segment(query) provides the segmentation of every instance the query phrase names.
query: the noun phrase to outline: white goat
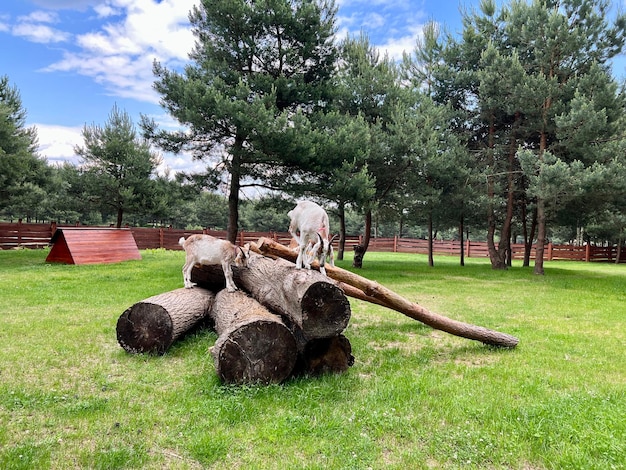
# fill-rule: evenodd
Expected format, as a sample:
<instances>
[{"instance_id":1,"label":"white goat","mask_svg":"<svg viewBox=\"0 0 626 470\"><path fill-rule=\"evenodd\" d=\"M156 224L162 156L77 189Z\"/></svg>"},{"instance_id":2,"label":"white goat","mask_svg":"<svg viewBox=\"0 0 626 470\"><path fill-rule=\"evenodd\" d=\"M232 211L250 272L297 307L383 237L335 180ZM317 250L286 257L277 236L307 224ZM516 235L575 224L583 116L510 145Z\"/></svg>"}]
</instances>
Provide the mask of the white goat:
<instances>
[{"instance_id":1,"label":"white goat","mask_svg":"<svg viewBox=\"0 0 626 470\"><path fill-rule=\"evenodd\" d=\"M194 234L187 238L181 237L178 242L184 249L186 253L186 261L182 269L185 288L191 288L196 284L191 282L191 272L195 264L214 265L221 265L223 270L226 281L226 287L228 292L235 292L237 288L233 280L231 264L239 266L247 266L248 257L241 248L234 245L228 241L202 234Z\"/></svg>"},{"instance_id":2,"label":"white goat","mask_svg":"<svg viewBox=\"0 0 626 470\"><path fill-rule=\"evenodd\" d=\"M305 268L310 269L312 261L317 258L319 260L320 270L322 274L326 275L325 265L326 259L328 256L330 265L334 267L334 257L332 243L335 237L329 239L330 228L329 227L329 219L325 210L316 203L309 201L300 201L293 210L289 211L288 215L291 219L289 231L298 244L298 256L296 262L296 268L301 269L304 263ZM311 255L307 255L309 251Z\"/></svg>"}]
</instances>

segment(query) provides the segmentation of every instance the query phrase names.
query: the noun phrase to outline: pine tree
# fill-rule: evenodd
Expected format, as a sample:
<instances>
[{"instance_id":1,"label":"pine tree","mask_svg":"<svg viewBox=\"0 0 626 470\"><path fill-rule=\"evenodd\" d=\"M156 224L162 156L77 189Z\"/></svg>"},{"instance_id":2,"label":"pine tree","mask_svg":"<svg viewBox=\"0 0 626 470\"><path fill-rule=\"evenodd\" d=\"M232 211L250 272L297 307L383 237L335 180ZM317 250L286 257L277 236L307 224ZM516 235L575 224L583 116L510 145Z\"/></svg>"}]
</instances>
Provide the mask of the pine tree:
<instances>
[{"instance_id":1,"label":"pine tree","mask_svg":"<svg viewBox=\"0 0 626 470\"><path fill-rule=\"evenodd\" d=\"M154 172L159 162L159 157L151 151L148 143L139 137L132 120L127 113L114 106L104 126L94 124L90 126L85 125L82 131L85 146L76 146L74 150L82 159L81 163L85 181L90 182L88 186L89 197L104 207L114 210L117 228L121 227L125 212L144 208L149 205L152 194L152 184L150 177Z\"/></svg>"},{"instance_id":2,"label":"pine tree","mask_svg":"<svg viewBox=\"0 0 626 470\"><path fill-rule=\"evenodd\" d=\"M286 138L298 136L289 131L295 125L306 125L307 116L325 102L329 92L328 81L333 69L336 53L333 39L336 8L331 0L312 1L308 0L203 0L191 12L190 19L197 42L190 55L191 63L181 72L169 70L157 62L154 66L155 87L162 97L162 105L185 129L179 132L167 132L158 129L153 122L145 118L142 125L146 133L161 147L168 150L191 152L195 158L209 160L208 172L219 182L223 174L228 178L229 208L228 238L234 242L238 230L239 194L242 184L265 182L283 165L292 165L302 158L313 158L308 143ZM299 119L306 123L293 123Z\"/></svg>"},{"instance_id":3,"label":"pine tree","mask_svg":"<svg viewBox=\"0 0 626 470\"><path fill-rule=\"evenodd\" d=\"M0 213L4 213L8 218L25 216L28 220L34 216L46 193L46 188L50 175L46 160L37 155L37 137L35 128L25 128L26 112L22 105L20 94L17 88L10 86L8 76L1 76L0 81Z\"/></svg>"},{"instance_id":4,"label":"pine tree","mask_svg":"<svg viewBox=\"0 0 626 470\"><path fill-rule=\"evenodd\" d=\"M503 267L502 251L509 239L514 203L524 211L528 202L535 204L537 233L535 273L543 275L543 248L547 238L547 222L556 210L550 203L549 189L557 187L551 183L555 168L565 169L572 177L579 172L579 162L587 166L597 161L598 143L614 135L618 117L623 110L623 99L609 73L608 60L620 52L624 46L626 18L619 14L612 25L606 20L610 2L602 0L514 1L497 13L494 0L484 0L481 4L481 14L465 15L462 41L451 41L446 53L447 69L438 76L438 91L466 114L465 121L472 136L469 142L477 157L477 164L484 166L490 203L489 220L489 240L494 239L496 222L502 221L499 250L492 241L490 248L493 268ZM514 158L519 146L525 149L521 159ZM521 174L520 161L524 163L524 175L520 179ZM523 199L511 198L515 194L525 194Z\"/></svg>"}]
</instances>

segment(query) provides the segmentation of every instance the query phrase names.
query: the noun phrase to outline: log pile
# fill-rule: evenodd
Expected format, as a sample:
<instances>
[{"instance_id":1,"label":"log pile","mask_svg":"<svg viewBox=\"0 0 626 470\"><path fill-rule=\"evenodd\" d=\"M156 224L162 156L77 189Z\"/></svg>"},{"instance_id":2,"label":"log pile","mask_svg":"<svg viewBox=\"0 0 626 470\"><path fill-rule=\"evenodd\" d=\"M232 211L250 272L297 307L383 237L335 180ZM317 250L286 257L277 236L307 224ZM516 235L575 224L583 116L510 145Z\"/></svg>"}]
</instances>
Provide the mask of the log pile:
<instances>
[{"instance_id":1,"label":"log pile","mask_svg":"<svg viewBox=\"0 0 626 470\"><path fill-rule=\"evenodd\" d=\"M118 320L117 333L119 343L127 352L164 354L174 341L200 323L211 325L219 337L211 350L218 376L224 383L279 383L292 376L301 375L317 375L330 372L339 373L346 371L354 362L349 340L342 334L349 322L351 313L350 305L343 291L331 280L317 271L295 269L293 264L281 259L274 260L251 252L247 268L233 267L233 279L241 290L231 293L226 291L223 271L220 265L194 266L190 279L198 285L191 289L177 289L139 302L127 309Z\"/></svg>"},{"instance_id":2,"label":"log pile","mask_svg":"<svg viewBox=\"0 0 626 470\"><path fill-rule=\"evenodd\" d=\"M247 268L233 267L233 280L241 290L231 293L224 290L225 282L221 266L194 266L190 279L198 285L192 289L179 289L145 299L126 310L118 320L117 335L120 345L130 353L151 353L164 354L174 342L199 324L210 324L219 336L211 351L219 378L225 383L279 383L292 376L304 374L315 375L331 372L338 373L346 371L354 362L350 341L342 334L350 321L351 310L346 295L387 307L439 330L494 346L514 348L519 340L514 336L444 317L404 298L377 283L337 267L326 266L327 277L315 270L296 270L293 262L297 256L294 251L269 239L263 238L250 246L251 252Z\"/></svg>"}]
</instances>

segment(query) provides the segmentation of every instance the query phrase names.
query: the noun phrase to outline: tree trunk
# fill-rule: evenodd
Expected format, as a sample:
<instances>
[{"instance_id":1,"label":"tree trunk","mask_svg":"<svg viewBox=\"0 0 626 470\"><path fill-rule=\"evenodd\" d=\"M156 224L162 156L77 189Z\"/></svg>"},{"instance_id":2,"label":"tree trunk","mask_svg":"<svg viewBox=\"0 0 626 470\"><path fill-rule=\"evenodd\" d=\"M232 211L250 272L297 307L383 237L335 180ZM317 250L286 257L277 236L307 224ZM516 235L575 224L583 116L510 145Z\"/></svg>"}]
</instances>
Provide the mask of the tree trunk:
<instances>
[{"instance_id":1,"label":"tree trunk","mask_svg":"<svg viewBox=\"0 0 626 470\"><path fill-rule=\"evenodd\" d=\"M535 255L534 274L540 275L544 275L544 249L546 237L546 224L545 203L543 199L539 197L537 199L537 237Z\"/></svg>"},{"instance_id":2,"label":"tree trunk","mask_svg":"<svg viewBox=\"0 0 626 470\"><path fill-rule=\"evenodd\" d=\"M241 176L241 154L243 146L243 139L237 135L233 146L232 159L230 167L230 175L231 179L228 200L228 206L229 212L227 230L227 240L235 245L238 233L238 216L239 196Z\"/></svg>"},{"instance_id":3,"label":"tree trunk","mask_svg":"<svg viewBox=\"0 0 626 470\"><path fill-rule=\"evenodd\" d=\"M365 226L363 243L354 247L354 252L353 267L358 268L362 268L363 258L369 246L372 223L372 212L369 208L366 213Z\"/></svg>"},{"instance_id":4,"label":"tree trunk","mask_svg":"<svg viewBox=\"0 0 626 470\"><path fill-rule=\"evenodd\" d=\"M428 216L428 267L434 267L433 244L433 216L432 209L429 209Z\"/></svg>"},{"instance_id":5,"label":"tree trunk","mask_svg":"<svg viewBox=\"0 0 626 470\"><path fill-rule=\"evenodd\" d=\"M338 214L340 225L340 236L338 245L337 256L337 260L344 260L345 242L346 233L345 216L345 204L343 201L338 203Z\"/></svg>"},{"instance_id":6,"label":"tree trunk","mask_svg":"<svg viewBox=\"0 0 626 470\"><path fill-rule=\"evenodd\" d=\"M122 313L117 323L117 338L120 345L129 353L149 353L164 354L174 342L195 326L208 319L208 314L214 299L214 293L205 289L186 289L182 288L148 298L135 304Z\"/></svg>"},{"instance_id":7,"label":"tree trunk","mask_svg":"<svg viewBox=\"0 0 626 470\"><path fill-rule=\"evenodd\" d=\"M459 226L460 248L460 266L465 266L465 251L464 228L464 218L463 214L461 214L459 222Z\"/></svg>"},{"instance_id":8,"label":"tree trunk","mask_svg":"<svg viewBox=\"0 0 626 470\"><path fill-rule=\"evenodd\" d=\"M246 268L233 267L233 280L259 302L273 312L279 314L287 321L290 328L291 324L300 329L306 340L333 337L344 331L348 324L351 314L350 305L342 290L322 274L315 270L295 269L294 265L283 260L275 260L251 253ZM221 265L203 266L193 268L191 279L200 286L221 286L225 283ZM296 252L285 247L285 249L297 256Z\"/></svg>"},{"instance_id":9,"label":"tree trunk","mask_svg":"<svg viewBox=\"0 0 626 470\"><path fill-rule=\"evenodd\" d=\"M526 224L524 224L524 236L525 242L523 267L530 267L530 261L533 242L535 235L537 224L537 213L536 208L532 211L531 227L530 231L531 232L527 233L526 228ZM524 216L524 220L526 220L526 216Z\"/></svg>"},{"instance_id":10,"label":"tree trunk","mask_svg":"<svg viewBox=\"0 0 626 470\"><path fill-rule=\"evenodd\" d=\"M419 321L427 325L454 335L482 342L489 345L513 348L519 343L518 338L504 333L450 319L432 312L421 306L411 302L392 291L372 281L337 267L326 266L327 275L339 282L339 286L343 289L346 295L375 303L397 311L409 317ZM282 257L291 261L295 261L296 256L294 252L270 239L262 238L255 244L251 244L251 249L264 254ZM313 267L318 267L318 263L313 263Z\"/></svg>"},{"instance_id":11,"label":"tree trunk","mask_svg":"<svg viewBox=\"0 0 626 470\"><path fill-rule=\"evenodd\" d=\"M122 207L118 207L117 209L116 228L121 228L123 219L123 211L124 211Z\"/></svg>"},{"instance_id":12,"label":"tree trunk","mask_svg":"<svg viewBox=\"0 0 626 470\"><path fill-rule=\"evenodd\" d=\"M214 322L216 331L219 336L214 346L211 350L217 374L223 382L232 384L255 383L280 383L292 374L297 358L297 344L293 334L277 315L273 314L255 300L240 291L230 293L223 289L216 295L210 315Z\"/></svg>"}]
</instances>

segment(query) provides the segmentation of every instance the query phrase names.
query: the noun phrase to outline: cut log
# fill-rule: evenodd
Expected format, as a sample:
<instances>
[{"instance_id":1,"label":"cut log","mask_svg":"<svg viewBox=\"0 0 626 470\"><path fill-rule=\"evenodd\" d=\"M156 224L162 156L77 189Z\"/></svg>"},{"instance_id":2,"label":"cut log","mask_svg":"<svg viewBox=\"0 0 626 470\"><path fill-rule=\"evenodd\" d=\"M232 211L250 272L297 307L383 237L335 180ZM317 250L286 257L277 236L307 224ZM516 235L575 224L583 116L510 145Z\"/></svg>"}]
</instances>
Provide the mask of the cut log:
<instances>
[{"instance_id":1,"label":"cut log","mask_svg":"<svg viewBox=\"0 0 626 470\"><path fill-rule=\"evenodd\" d=\"M411 318L419 321L431 327L457 336L479 341L485 344L501 347L514 348L520 340L512 335L495 331L482 327L454 320L430 311L424 307L410 301L396 293L375 282L340 268L326 265L326 271L328 276L339 282L339 286L344 288L346 295L373 302L399 312ZM296 253L284 246L268 238L262 238L255 244L251 244L251 250L265 255L283 258L292 262L296 260ZM318 269L318 265L314 262L311 266Z\"/></svg>"},{"instance_id":2,"label":"cut log","mask_svg":"<svg viewBox=\"0 0 626 470\"><path fill-rule=\"evenodd\" d=\"M280 383L292 373L297 357L297 345L294 336L278 316L273 314L255 300L239 290L231 293L223 290L217 293L210 314L214 322L215 329L219 336L211 352L214 359L217 374L223 382L231 384L258 383Z\"/></svg>"},{"instance_id":3,"label":"cut log","mask_svg":"<svg viewBox=\"0 0 626 470\"><path fill-rule=\"evenodd\" d=\"M316 376L328 373L342 373L349 369L354 363L350 341L343 335L339 335L331 338L320 338L311 340L304 344L302 350L298 355L298 359L294 368L293 375L301 375Z\"/></svg>"},{"instance_id":4,"label":"cut log","mask_svg":"<svg viewBox=\"0 0 626 470\"><path fill-rule=\"evenodd\" d=\"M260 303L273 312L281 315L290 326L300 329L306 340L334 337L343 332L348 325L351 313L350 304L343 291L332 281L317 271L302 269L296 270L293 264L281 259L271 259L251 252L247 267L233 267L233 277L235 284L241 287ZM192 271L191 280L201 286L224 285L224 276L221 266L216 265L206 266L195 266Z\"/></svg>"},{"instance_id":5,"label":"cut log","mask_svg":"<svg viewBox=\"0 0 626 470\"><path fill-rule=\"evenodd\" d=\"M118 342L128 353L147 353L164 354L175 341L201 322L209 319L208 315L214 299L214 293L205 289L187 289L181 288L145 299L135 304L122 313L118 320L116 329Z\"/></svg>"}]
</instances>

